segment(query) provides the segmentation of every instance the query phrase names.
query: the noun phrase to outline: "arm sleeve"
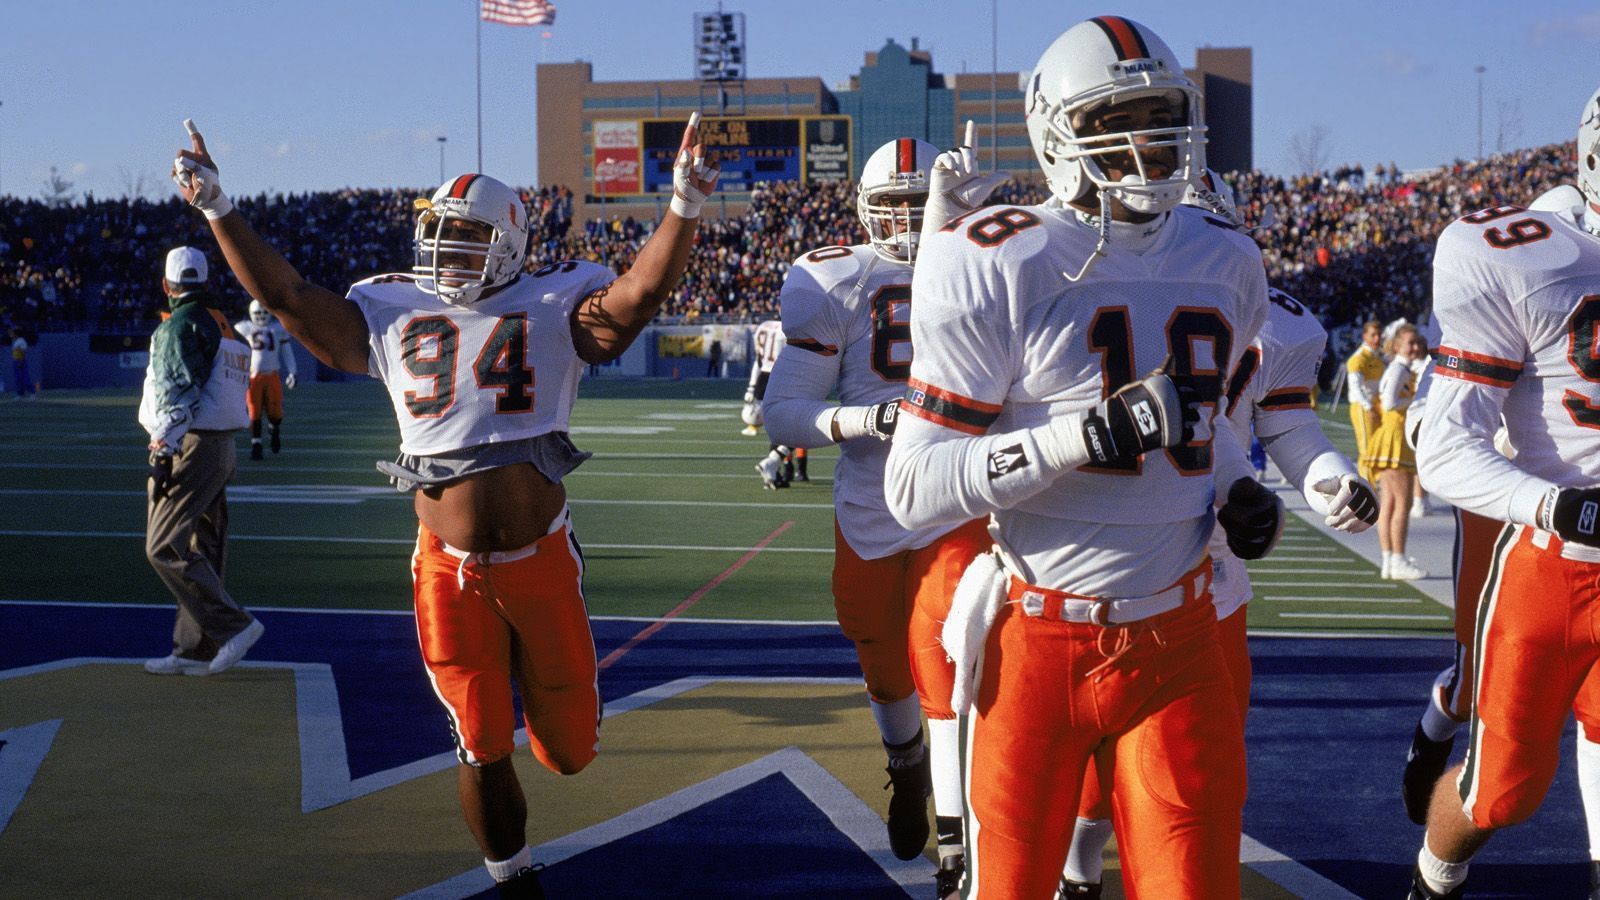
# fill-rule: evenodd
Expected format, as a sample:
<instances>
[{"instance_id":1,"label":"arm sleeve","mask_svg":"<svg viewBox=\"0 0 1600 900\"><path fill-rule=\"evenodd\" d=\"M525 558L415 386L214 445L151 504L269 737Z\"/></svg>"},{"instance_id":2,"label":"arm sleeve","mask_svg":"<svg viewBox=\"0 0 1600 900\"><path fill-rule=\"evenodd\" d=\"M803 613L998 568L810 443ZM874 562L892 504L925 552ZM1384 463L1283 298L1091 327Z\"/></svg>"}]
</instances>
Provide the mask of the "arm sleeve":
<instances>
[{"instance_id":1,"label":"arm sleeve","mask_svg":"<svg viewBox=\"0 0 1600 900\"><path fill-rule=\"evenodd\" d=\"M1520 373L1527 355L1525 331L1491 273L1474 272L1455 257L1467 254L1447 252L1453 226L1441 238L1435 262L1435 311L1443 330L1442 343L1429 390L1427 409L1417 436L1418 473L1425 489L1457 507L1497 520L1534 526L1542 498L1554 484L1523 471L1495 450L1494 437L1501 424L1506 395Z\"/></svg>"},{"instance_id":2,"label":"arm sleeve","mask_svg":"<svg viewBox=\"0 0 1600 900\"><path fill-rule=\"evenodd\" d=\"M1348 393L1358 404L1366 408L1371 409L1371 400L1369 396L1369 389L1359 371L1352 369L1348 371L1346 378Z\"/></svg>"},{"instance_id":3,"label":"arm sleeve","mask_svg":"<svg viewBox=\"0 0 1600 900\"><path fill-rule=\"evenodd\" d=\"M1404 362L1397 360L1387 367L1380 383L1380 397L1384 411L1405 409L1410 403L1410 398L1402 397L1402 390L1409 380L1411 373L1409 368Z\"/></svg>"},{"instance_id":4,"label":"arm sleeve","mask_svg":"<svg viewBox=\"0 0 1600 900\"><path fill-rule=\"evenodd\" d=\"M1219 504L1225 500L1228 488L1241 478L1254 478L1254 470L1236 429L1226 422L1218 420L1214 422L1213 453L1213 470L1216 487L1216 500Z\"/></svg>"},{"instance_id":5,"label":"arm sleeve","mask_svg":"<svg viewBox=\"0 0 1600 900\"><path fill-rule=\"evenodd\" d=\"M200 314L177 315L153 335L151 352L156 378L155 404L157 427L151 433L151 439L175 447L187 432L198 409L203 384L209 375L220 336L219 328L202 309Z\"/></svg>"},{"instance_id":6,"label":"arm sleeve","mask_svg":"<svg viewBox=\"0 0 1600 900\"><path fill-rule=\"evenodd\" d=\"M837 380L839 356L824 357L789 344L782 349L769 378L762 408L766 431L773 441L793 447L812 448L833 443L831 424L838 407L826 401Z\"/></svg>"}]
</instances>

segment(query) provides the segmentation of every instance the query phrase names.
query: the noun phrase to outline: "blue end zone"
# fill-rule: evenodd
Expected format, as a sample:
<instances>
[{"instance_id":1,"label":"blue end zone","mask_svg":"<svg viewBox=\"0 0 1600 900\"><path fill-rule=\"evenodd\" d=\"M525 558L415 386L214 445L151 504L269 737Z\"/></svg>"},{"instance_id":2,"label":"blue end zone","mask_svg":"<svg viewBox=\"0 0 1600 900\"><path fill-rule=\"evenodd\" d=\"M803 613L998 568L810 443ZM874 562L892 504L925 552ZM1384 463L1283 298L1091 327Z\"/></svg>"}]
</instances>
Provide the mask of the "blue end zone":
<instances>
[{"instance_id":1,"label":"blue end zone","mask_svg":"<svg viewBox=\"0 0 1600 900\"><path fill-rule=\"evenodd\" d=\"M843 897L904 900L906 893L836 827L816 805L782 774L774 774L662 823L555 864L541 872L541 885L554 897L656 898L663 897ZM496 897L493 890L474 895L489 900Z\"/></svg>"},{"instance_id":2,"label":"blue end zone","mask_svg":"<svg viewBox=\"0 0 1600 900\"><path fill-rule=\"evenodd\" d=\"M1444 640L1331 640L1256 638L1250 641L1255 676L1247 735L1250 792L1245 814L1245 833L1363 897L1403 897L1424 831L1406 818L1400 799L1400 777L1410 740L1435 674L1449 662L1452 645ZM1573 759L1575 729L1569 725L1561 743L1562 763L1542 809L1527 823L1499 832L1473 862L1467 888L1470 896L1523 897L1583 897L1588 892L1587 842ZM1466 729L1457 736L1455 760L1465 752Z\"/></svg>"},{"instance_id":3,"label":"blue end zone","mask_svg":"<svg viewBox=\"0 0 1600 900\"><path fill-rule=\"evenodd\" d=\"M1406 820L1399 798L1399 778L1409 740L1435 673L1449 660L1450 644L1443 640L1257 638L1250 641L1255 675L1248 735L1251 790L1245 813L1246 834L1361 896L1402 896L1423 830ZM769 778L657 826L565 861L551 869L552 886L628 861L629 871L666 872L651 884L672 884L680 864L716 882L712 894L751 895L789 888L832 897L890 887L884 875L786 779ZM413 620L407 615L269 610L261 615L269 630L248 657L253 661L324 663L334 672L352 778L380 772L450 750L446 722L420 665ZM685 677L860 677L852 648L835 627L675 622L639 644L599 677L608 702ZM1562 766L1543 806L1530 822L1497 835L1474 863L1469 888L1473 895L1535 897L1582 896L1587 892L1586 837L1572 759L1573 728L1562 737ZM165 654L174 612L168 607L2 603L0 607L0 672L75 657L143 658ZM642 621L596 620L597 651L602 658L646 626ZM717 847L715 865L705 859L705 847ZM794 872L793 881L774 879L773 872ZM706 871L679 862L679 855L697 861ZM850 880L833 880L836 871L851 871ZM816 873L827 874L828 883L807 881Z\"/></svg>"}]
</instances>

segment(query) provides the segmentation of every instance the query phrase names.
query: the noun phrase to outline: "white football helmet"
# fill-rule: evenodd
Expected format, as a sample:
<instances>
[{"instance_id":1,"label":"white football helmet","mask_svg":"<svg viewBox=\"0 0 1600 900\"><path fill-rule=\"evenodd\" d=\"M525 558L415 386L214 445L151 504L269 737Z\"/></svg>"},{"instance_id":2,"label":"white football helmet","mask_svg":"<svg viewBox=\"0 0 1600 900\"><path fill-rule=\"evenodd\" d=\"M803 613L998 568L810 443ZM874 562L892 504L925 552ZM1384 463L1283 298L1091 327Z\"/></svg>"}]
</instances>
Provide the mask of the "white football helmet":
<instances>
[{"instance_id":1,"label":"white football helmet","mask_svg":"<svg viewBox=\"0 0 1600 900\"><path fill-rule=\"evenodd\" d=\"M882 145L869 156L864 165L858 192L858 216L876 253L887 261L914 263L929 190L929 176L939 152L931 143L911 138L899 138Z\"/></svg>"},{"instance_id":2,"label":"white football helmet","mask_svg":"<svg viewBox=\"0 0 1600 900\"><path fill-rule=\"evenodd\" d=\"M259 327L266 327L272 320L272 313L257 300L252 300L249 305L249 318L252 323Z\"/></svg>"},{"instance_id":3,"label":"white football helmet","mask_svg":"<svg viewBox=\"0 0 1600 900\"><path fill-rule=\"evenodd\" d=\"M1181 204L1202 209L1226 221L1236 230L1245 231L1245 221L1238 208L1236 192L1221 175L1213 170L1207 168L1202 170L1198 181L1187 185Z\"/></svg>"},{"instance_id":4,"label":"white football helmet","mask_svg":"<svg viewBox=\"0 0 1600 900\"><path fill-rule=\"evenodd\" d=\"M1596 227L1600 227L1600 90L1588 100L1583 112L1577 137L1576 148L1579 187L1588 205L1584 218L1585 225L1598 234Z\"/></svg>"},{"instance_id":5,"label":"white football helmet","mask_svg":"<svg viewBox=\"0 0 1600 900\"><path fill-rule=\"evenodd\" d=\"M451 304L466 305L475 302L486 289L513 281L520 273L528 245L527 212L517 192L490 176L468 173L446 182L428 199L418 199L415 205L418 211L414 235L415 259L413 270L419 287ZM443 228L452 219L483 223L493 228L489 242L438 240ZM441 255L462 254L483 259L479 268L441 266Z\"/></svg>"},{"instance_id":6,"label":"white football helmet","mask_svg":"<svg viewBox=\"0 0 1600 900\"><path fill-rule=\"evenodd\" d=\"M1026 122L1030 140L1052 193L1068 204L1081 199L1095 186L1136 213L1161 214L1181 203L1187 183L1198 178L1204 162L1205 127L1202 122L1201 95L1169 47L1147 27L1123 17L1103 16L1081 22L1058 37L1042 55L1030 78L1026 101ZM1173 126L1100 134L1079 134L1085 114L1100 107L1150 95L1170 97L1181 112ZM1146 170L1146 160L1138 151L1174 147L1177 158L1172 173L1154 179ZM1138 171L1111 182L1097 160L1109 154L1130 154Z\"/></svg>"}]
</instances>

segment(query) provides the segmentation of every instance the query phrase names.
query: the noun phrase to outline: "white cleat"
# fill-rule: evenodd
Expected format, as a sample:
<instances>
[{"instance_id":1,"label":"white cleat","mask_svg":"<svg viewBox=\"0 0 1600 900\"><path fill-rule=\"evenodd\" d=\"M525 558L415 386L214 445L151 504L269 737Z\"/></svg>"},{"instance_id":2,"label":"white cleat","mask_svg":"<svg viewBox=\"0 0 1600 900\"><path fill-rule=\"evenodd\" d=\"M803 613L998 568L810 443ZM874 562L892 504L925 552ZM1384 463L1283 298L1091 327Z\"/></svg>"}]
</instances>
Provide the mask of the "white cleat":
<instances>
[{"instance_id":1,"label":"white cleat","mask_svg":"<svg viewBox=\"0 0 1600 900\"><path fill-rule=\"evenodd\" d=\"M762 478L764 488L770 490L776 490L781 473L781 463L770 454L754 466Z\"/></svg>"}]
</instances>

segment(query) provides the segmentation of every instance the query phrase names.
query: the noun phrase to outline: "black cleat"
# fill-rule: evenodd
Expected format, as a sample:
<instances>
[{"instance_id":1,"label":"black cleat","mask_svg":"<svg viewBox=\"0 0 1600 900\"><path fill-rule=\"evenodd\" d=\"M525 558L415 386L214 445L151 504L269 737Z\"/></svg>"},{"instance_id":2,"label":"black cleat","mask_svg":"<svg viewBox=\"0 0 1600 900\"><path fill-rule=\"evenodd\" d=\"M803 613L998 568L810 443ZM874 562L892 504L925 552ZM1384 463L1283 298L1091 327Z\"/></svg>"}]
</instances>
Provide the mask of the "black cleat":
<instances>
[{"instance_id":1,"label":"black cleat","mask_svg":"<svg viewBox=\"0 0 1600 900\"><path fill-rule=\"evenodd\" d=\"M496 883L497 896L502 900L544 900L545 895L539 882L538 871L544 867L542 863L520 869L512 878Z\"/></svg>"},{"instance_id":2,"label":"black cleat","mask_svg":"<svg viewBox=\"0 0 1600 900\"><path fill-rule=\"evenodd\" d=\"M1085 883L1070 880L1063 876L1059 883L1056 895L1057 900L1100 900L1103 888L1101 883Z\"/></svg>"},{"instance_id":3,"label":"black cleat","mask_svg":"<svg viewBox=\"0 0 1600 900\"><path fill-rule=\"evenodd\" d=\"M1455 737L1442 741L1429 739L1419 723L1416 728L1408 754L1402 778L1402 797L1408 818L1415 824L1425 825L1434 787L1446 769Z\"/></svg>"},{"instance_id":4,"label":"black cleat","mask_svg":"<svg viewBox=\"0 0 1600 900\"><path fill-rule=\"evenodd\" d=\"M1464 885L1458 885L1454 890L1442 894L1434 891L1426 885L1420 872L1420 868L1414 867L1410 891L1406 900L1462 900L1464 893Z\"/></svg>"},{"instance_id":5,"label":"black cleat","mask_svg":"<svg viewBox=\"0 0 1600 900\"><path fill-rule=\"evenodd\" d=\"M942 857L935 873L936 891L935 900L961 900L961 886L965 876L964 854L954 853L947 856Z\"/></svg>"},{"instance_id":6,"label":"black cleat","mask_svg":"<svg viewBox=\"0 0 1600 900\"><path fill-rule=\"evenodd\" d=\"M918 763L897 765L893 760L888 768L889 782L884 787L893 789L889 805L887 822L892 852L898 859L909 861L920 855L926 846L931 831L927 811L927 800L931 793L931 767L928 755L925 750Z\"/></svg>"},{"instance_id":7,"label":"black cleat","mask_svg":"<svg viewBox=\"0 0 1600 900\"><path fill-rule=\"evenodd\" d=\"M252 442L251 448L250 459L258 461L264 458L262 446L259 442Z\"/></svg>"}]
</instances>

